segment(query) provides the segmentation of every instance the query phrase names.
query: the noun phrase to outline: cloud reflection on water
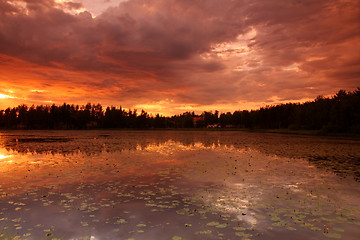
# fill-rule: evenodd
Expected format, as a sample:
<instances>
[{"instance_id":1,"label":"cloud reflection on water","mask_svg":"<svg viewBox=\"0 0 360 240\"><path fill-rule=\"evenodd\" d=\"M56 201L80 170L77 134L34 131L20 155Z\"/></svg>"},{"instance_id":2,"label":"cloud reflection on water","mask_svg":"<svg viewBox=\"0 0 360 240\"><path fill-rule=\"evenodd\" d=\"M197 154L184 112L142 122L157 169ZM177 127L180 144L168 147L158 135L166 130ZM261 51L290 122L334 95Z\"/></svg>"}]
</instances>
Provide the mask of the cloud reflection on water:
<instances>
[{"instance_id":1,"label":"cloud reflection on water","mask_svg":"<svg viewBox=\"0 0 360 240\"><path fill-rule=\"evenodd\" d=\"M59 132L30 132L1 134L1 155L10 156L12 162L0 160L0 196L4 201L0 205L0 220L0 234L6 224L21 234L26 234L25 229L30 229L34 240L48 232L63 239L80 238L86 236L96 239L112 239L130 237L138 239L155 239L160 236L167 240L179 235L184 239L202 239L211 237L215 239L240 237L252 239L273 239L290 237L295 229L298 239L323 236L322 227L325 223L333 234L336 228L347 229L342 234L350 239L358 233L353 226L360 224L358 203L359 190L357 182L350 178L342 178L322 168L316 168L309 164L308 157L326 155L338 159L345 159L349 156L358 157L359 147L356 141L231 132L116 132L79 131ZM56 142L39 141L48 138L63 138L72 140ZM13 222L20 217L20 223Z\"/></svg>"}]
</instances>

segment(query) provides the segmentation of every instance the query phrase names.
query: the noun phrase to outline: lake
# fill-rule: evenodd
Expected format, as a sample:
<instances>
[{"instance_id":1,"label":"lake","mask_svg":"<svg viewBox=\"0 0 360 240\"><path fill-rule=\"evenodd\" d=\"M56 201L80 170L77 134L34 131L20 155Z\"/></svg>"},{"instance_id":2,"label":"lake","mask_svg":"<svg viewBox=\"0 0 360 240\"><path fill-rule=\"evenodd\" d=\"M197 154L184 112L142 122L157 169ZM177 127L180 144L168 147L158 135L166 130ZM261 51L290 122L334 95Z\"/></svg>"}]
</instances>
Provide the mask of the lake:
<instances>
[{"instance_id":1,"label":"lake","mask_svg":"<svg viewBox=\"0 0 360 240\"><path fill-rule=\"evenodd\" d=\"M360 235L360 140L228 131L1 131L0 139L0 239L84 239L99 240L128 239L136 240L167 239L171 240L200 239L335 239L358 240Z\"/></svg>"}]
</instances>

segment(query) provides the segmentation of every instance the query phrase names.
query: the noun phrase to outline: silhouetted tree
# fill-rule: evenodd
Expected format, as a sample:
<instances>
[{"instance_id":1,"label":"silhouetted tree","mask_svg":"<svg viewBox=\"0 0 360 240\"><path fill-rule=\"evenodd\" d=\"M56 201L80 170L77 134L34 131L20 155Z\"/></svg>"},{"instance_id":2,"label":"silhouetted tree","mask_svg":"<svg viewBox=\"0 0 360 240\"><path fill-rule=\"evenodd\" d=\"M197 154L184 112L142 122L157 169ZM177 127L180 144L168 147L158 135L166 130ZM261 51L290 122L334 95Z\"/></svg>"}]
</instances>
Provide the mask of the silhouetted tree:
<instances>
[{"instance_id":1,"label":"silhouetted tree","mask_svg":"<svg viewBox=\"0 0 360 240\"><path fill-rule=\"evenodd\" d=\"M263 107L257 110L248 111L247 110L223 113L219 115L218 111L213 112L204 111L201 115L197 115L193 112L188 112L170 117L164 117L156 114L155 118L142 109L139 115L136 109L127 111L122 108L107 107L105 112L100 104L94 104L88 103L84 106L64 104L59 106L55 105L47 106L41 105L37 106L33 105L29 107L23 103L17 107L0 110L0 128L13 129L77 129L100 128L183 128L204 127L214 124L219 124L223 127L258 128L271 129L281 128L319 130L323 133L340 132L360 134L360 88L350 92L339 90L332 98L326 98L322 96L318 96L314 101L310 101L302 104L296 103L290 103Z\"/></svg>"}]
</instances>

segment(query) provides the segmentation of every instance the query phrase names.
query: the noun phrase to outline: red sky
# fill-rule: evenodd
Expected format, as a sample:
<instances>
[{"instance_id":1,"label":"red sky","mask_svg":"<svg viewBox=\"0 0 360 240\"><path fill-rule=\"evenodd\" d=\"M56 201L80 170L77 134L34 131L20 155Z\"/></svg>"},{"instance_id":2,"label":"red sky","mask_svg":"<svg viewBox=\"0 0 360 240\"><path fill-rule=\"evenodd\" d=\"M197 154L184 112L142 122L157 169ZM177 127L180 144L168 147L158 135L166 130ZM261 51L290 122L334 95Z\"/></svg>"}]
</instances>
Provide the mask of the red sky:
<instances>
[{"instance_id":1,"label":"red sky","mask_svg":"<svg viewBox=\"0 0 360 240\"><path fill-rule=\"evenodd\" d=\"M312 100L319 95L334 95L339 89L352 90L360 86L360 2L356 0L130 0L76 0L72 2L59 0L0 0L0 109L21 104L61 104L65 102L72 104L100 103L104 106L112 105L119 107L143 109L149 112L170 115L190 111L200 112L206 110L234 111L287 102Z\"/></svg>"}]
</instances>

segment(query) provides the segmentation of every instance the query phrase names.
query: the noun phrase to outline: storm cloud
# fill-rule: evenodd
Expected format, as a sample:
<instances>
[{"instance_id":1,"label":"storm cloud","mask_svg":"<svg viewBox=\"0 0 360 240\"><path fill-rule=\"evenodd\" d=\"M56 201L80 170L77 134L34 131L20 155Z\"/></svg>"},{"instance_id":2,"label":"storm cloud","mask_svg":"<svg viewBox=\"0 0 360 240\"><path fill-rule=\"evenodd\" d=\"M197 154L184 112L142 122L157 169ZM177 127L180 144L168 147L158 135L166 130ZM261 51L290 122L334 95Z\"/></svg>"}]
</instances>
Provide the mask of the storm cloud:
<instances>
[{"instance_id":1,"label":"storm cloud","mask_svg":"<svg viewBox=\"0 0 360 240\"><path fill-rule=\"evenodd\" d=\"M38 1L24 0L0 0L0 86L3 90L13 92L13 103L39 102L39 97L33 99L35 89L42 89L41 98L56 103L63 101L78 103L95 102L112 105L121 104L126 107L149 106L149 111L161 111L169 114L183 111L187 107L191 110L233 110L258 107L267 104L274 104L286 101L303 101L322 95L335 93L339 88L351 90L359 86L360 78L360 18L360 6L357 0L289 0L285 1L265 0L131 0L113 5L95 16L80 2L42 0Z\"/></svg>"}]
</instances>

